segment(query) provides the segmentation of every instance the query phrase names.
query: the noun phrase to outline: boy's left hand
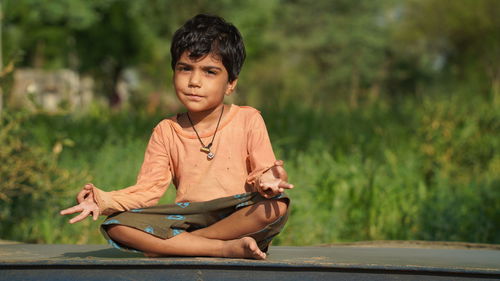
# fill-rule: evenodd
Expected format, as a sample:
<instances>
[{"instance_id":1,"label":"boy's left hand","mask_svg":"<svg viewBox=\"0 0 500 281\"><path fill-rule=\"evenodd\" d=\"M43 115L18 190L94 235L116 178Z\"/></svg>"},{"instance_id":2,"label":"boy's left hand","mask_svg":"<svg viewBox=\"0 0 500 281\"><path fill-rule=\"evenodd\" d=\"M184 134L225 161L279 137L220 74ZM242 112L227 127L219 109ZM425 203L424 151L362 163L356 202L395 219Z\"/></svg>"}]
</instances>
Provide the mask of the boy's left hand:
<instances>
[{"instance_id":1,"label":"boy's left hand","mask_svg":"<svg viewBox=\"0 0 500 281\"><path fill-rule=\"evenodd\" d=\"M274 165L274 166L264 173L263 173L258 182L257 187L258 192L265 198L271 198L280 194L286 189L292 189L293 185L288 183L288 176L286 171L283 166L283 160L277 160Z\"/></svg>"}]
</instances>

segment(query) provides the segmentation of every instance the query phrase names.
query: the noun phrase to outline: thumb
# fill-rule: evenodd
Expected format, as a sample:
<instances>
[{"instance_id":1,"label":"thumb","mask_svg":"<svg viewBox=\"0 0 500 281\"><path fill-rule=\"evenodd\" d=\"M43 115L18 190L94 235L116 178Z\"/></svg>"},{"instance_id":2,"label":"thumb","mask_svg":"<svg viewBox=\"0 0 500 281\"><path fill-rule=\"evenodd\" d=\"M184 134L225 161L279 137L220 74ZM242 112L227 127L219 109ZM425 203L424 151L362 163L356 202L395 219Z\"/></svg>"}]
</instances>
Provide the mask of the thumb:
<instances>
[{"instance_id":1,"label":"thumb","mask_svg":"<svg viewBox=\"0 0 500 281\"><path fill-rule=\"evenodd\" d=\"M88 194L92 193L91 192L90 190L84 188L84 189L81 190L77 195L77 202L80 203L84 201Z\"/></svg>"},{"instance_id":2,"label":"thumb","mask_svg":"<svg viewBox=\"0 0 500 281\"><path fill-rule=\"evenodd\" d=\"M283 167L282 165L276 165L278 166L274 166L272 170L275 177L280 179L284 181L288 181L288 176L286 171Z\"/></svg>"}]
</instances>

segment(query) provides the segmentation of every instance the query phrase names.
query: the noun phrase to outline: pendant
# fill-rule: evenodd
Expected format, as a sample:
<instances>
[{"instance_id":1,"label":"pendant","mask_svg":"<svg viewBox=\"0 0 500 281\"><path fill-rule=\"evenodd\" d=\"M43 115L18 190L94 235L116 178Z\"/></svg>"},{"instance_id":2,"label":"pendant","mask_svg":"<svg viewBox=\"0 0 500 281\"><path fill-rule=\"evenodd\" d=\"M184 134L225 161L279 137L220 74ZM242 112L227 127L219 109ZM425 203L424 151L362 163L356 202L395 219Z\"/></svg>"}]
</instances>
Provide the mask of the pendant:
<instances>
[{"instance_id":1,"label":"pendant","mask_svg":"<svg viewBox=\"0 0 500 281\"><path fill-rule=\"evenodd\" d=\"M207 153L207 157L209 161L210 160L214 158L215 156L216 155L212 152L211 151L210 147L212 146L210 144L209 146L203 147L200 148L200 151Z\"/></svg>"},{"instance_id":2,"label":"pendant","mask_svg":"<svg viewBox=\"0 0 500 281\"><path fill-rule=\"evenodd\" d=\"M215 156L215 154L214 153L210 151L207 155L207 158L210 160L214 158Z\"/></svg>"}]
</instances>

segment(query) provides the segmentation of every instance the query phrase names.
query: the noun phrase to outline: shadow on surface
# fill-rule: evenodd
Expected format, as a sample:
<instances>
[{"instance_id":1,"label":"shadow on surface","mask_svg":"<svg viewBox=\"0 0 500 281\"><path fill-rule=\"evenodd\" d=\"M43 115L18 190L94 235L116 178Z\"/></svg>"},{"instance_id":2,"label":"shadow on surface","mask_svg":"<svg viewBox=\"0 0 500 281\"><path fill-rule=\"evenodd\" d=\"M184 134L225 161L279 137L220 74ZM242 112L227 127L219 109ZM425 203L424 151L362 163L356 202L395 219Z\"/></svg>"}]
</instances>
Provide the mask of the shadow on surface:
<instances>
[{"instance_id":1,"label":"shadow on surface","mask_svg":"<svg viewBox=\"0 0 500 281\"><path fill-rule=\"evenodd\" d=\"M145 258L144 254L138 253L130 253L124 252L114 249L103 249L101 250L81 252L73 252L65 253L60 257L71 258L125 258L123 259L130 258Z\"/></svg>"}]
</instances>

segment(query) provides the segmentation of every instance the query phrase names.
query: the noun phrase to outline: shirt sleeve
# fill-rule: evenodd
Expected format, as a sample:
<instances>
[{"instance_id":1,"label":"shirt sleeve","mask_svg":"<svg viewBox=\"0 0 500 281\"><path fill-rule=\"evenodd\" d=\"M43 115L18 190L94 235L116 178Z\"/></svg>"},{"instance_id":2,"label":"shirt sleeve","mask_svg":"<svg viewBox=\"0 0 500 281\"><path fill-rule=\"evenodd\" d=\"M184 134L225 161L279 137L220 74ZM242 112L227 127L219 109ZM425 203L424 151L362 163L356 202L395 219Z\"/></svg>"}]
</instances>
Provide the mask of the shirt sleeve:
<instances>
[{"instance_id":1,"label":"shirt sleeve","mask_svg":"<svg viewBox=\"0 0 500 281\"><path fill-rule=\"evenodd\" d=\"M248 154L247 163L250 168L250 172L246 180L248 184L253 185L261 176L265 172L273 166L276 160L272 147L265 123L259 111L252 115L249 121L248 144Z\"/></svg>"},{"instance_id":2,"label":"shirt sleeve","mask_svg":"<svg viewBox=\"0 0 500 281\"><path fill-rule=\"evenodd\" d=\"M172 178L172 172L171 174L169 155L161 127L158 125L153 131L147 146L145 154L144 161L142 165L135 185L116 191L106 192L97 188L93 188L93 197L98 206L101 215L109 215L118 212L155 205L167 189Z\"/></svg>"}]
</instances>

